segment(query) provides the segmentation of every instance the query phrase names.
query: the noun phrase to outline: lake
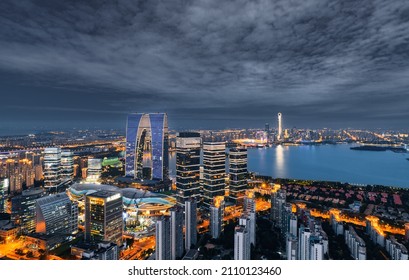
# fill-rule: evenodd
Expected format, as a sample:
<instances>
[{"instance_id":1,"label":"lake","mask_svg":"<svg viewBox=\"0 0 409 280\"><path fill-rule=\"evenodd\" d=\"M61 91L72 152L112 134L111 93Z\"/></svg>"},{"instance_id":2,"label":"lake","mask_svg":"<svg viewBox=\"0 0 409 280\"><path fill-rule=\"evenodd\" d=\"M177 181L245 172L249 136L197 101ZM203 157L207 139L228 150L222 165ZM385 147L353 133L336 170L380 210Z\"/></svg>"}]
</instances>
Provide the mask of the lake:
<instances>
[{"instance_id":1,"label":"lake","mask_svg":"<svg viewBox=\"0 0 409 280\"><path fill-rule=\"evenodd\" d=\"M380 152L352 150L349 148L354 145L344 144L339 144L335 145L315 145L293 146L279 146L268 148L252 148L248 149L248 170L263 175L279 178L299 179L333 181L347 182L353 184L375 184L388 186L409 187L409 168L408 153L396 153L389 151ZM175 175L175 154L171 152L170 161L170 173L173 178Z\"/></svg>"}]
</instances>

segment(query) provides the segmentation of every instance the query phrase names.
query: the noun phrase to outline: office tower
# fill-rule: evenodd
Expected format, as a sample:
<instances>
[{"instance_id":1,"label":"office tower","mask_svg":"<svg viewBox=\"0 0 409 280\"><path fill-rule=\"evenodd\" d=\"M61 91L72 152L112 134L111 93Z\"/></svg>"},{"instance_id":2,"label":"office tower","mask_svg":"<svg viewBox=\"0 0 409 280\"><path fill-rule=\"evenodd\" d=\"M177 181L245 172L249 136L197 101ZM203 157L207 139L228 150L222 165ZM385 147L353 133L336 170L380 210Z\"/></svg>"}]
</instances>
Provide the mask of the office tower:
<instances>
[{"instance_id":1,"label":"office tower","mask_svg":"<svg viewBox=\"0 0 409 280\"><path fill-rule=\"evenodd\" d=\"M138 113L128 115L127 124L126 140L125 173L126 176L138 179L147 179L168 180L168 167L169 163L168 154L168 130L167 115L164 113L152 113L150 114Z\"/></svg>"},{"instance_id":2,"label":"office tower","mask_svg":"<svg viewBox=\"0 0 409 280\"><path fill-rule=\"evenodd\" d=\"M60 186L61 180L61 152L60 148L56 147L52 147L54 148L45 148L44 151L44 184L45 188L53 190L55 187L55 190L59 184Z\"/></svg>"},{"instance_id":3,"label":"office tower","mask_svg":"<svg viewBox=\"0 0 409 280\"><path fill-rule=\"evenodd\" d=\"M6 203L8 192L8 179L0 179L0 213L5 213L6 211Z\"/></svg>"},{"instance_id":4,"label":"office tower","mask_svg":"<svg viewBox=\"0 0 409 280\"><path fill-rule=\"evenodd\" d=\"M301 226L299 230L298 253L298 259L301 260L308 260L310 256L310 238L311 234L310 229L303 226Z\"/></svg>"},{"instance_id":5,"label":"office tower","mask_svg":"<svg viewBox=\"0 0 409 280\"><path fill-rule=\"evenodd\" d=\"M200 194L200 163L201 141L200 133L188 132L181 132L176 139L176 197L179 204L183 204L190 197L196 198L199 202Z\"/></svg>"},{"instance_id":6,"label":"office tower","mask_svg":"<svg viewBox=\"0 0 409 280\"><path fill-rule=\"evenodd\" d=\"M197 202L193 197L192 199L186 200L185 203L185 248L187 252L192 246L196 246L197 240Z\"/></svg>"},{"instance_id":7,"label":"office tower","mask_svg":"<svg viewBox=\"0 0 409 280\"><path fill-rule=\"evenodd\" d=\"M171 252L171 242L170 237L171 233L170 224L170 220L168 216L161 216L156 222L156 260L170 260L172 259Z\"/></svg>"},{"instance_id":8,"label":"office tower","mask_svg":"<svg viewBox=\"0 0 409 280\"><path fill-rule=\"evenodd\" d=\"M297 258L297 252L298 242L296 236L290 234L290 235L287 236L286 245L286 250L287 260L296 260Z\"/></svg>"},{"instance_id":9,"label":"office tower","mask_svg":"<svg viewBox=\"0 0 409 280\"><path fill-rule=\"evenodd\" d=\"M277 192L273 192L271 198L271 212L272 220L274 223L275 227L279 227L281 226L282 212L282 205L285 204L286 200L286 191L284 190L278 190Z\"/></svg>"},{"instance_id":10,"label":"office tower","mask_svg":"<svg viewBox=\"0 0 409 280\"><path fill-rule=\"evenodd\" d=\"M175 206L170 209L170 241L171 259L173 260L180 259L183 255L184 248L183 239L183 210L180 206Z\"/></svg>"},{"instance_id":11,"label":"office tower","mask_svg":"<svg viewBox=\"0 0 409 280\"><path fill-rule=\"evenodd\" d=\"M270 128L269 123L266 123L265 126L265 131L267 134L267 136L270 132Z\"/></svg>"},{"instance_id":12,"label":"office tower","mask_svg":"<svg viewBox=\"0 0 409 280\"><path fill-rule=\"evenodd\" d=\"M293 214L292 216L291 214L290 220L289 231L289 235L293 235L293 236L297 237L297 216Z\"/></svg>"},{"instance_id":13,"label":"office tower","mask_svg":"<svg viewBox=\"0 0 409 280\"><path fill-rule=\"evenodd\" d=\"M43 197L36 200L35 221L36 219L36 232L50 235L52 234L67 235L75 233L78 231L78 207L77 203L73 203L65 193L52 195Z\"/></svg>"},{"instance_id":14,"label":"office tower","mask_svg":"<svg viewBox=\"0 0 409 280\"><path fill-rule=\"evenodd\" d=\"M36 227L35 218L36 200L44 196L45 194L43 190L39 188L31 188L31 189L23 191L21 195L12 198L12 208L11 219L14 224L21 226L21 230L23 234L31 233L35 231Z\"/></svg>"},{"instance_id":15,"label":"office tower","mask_svg":"<svg viewBox=\"0 0 409 280\"><path fill-rule=\"evenodd\" d=\"M102 168L102 159L93 158L89 158L88 160L88 164L86 180L87 182L91 182L94 183L99 182L101 176Z\"/></svg>"},{"instance_id":16,"label":"office tower","mask_svg":"<svg viewBox=\"0 0 409 280\"><path fill-rule=\"evenodd\" d=\"M203 145L203 199L204 205L208 210L215 196L224 196L225 190L225 164L226 160L225 149L225 142L204 142Z\"/></svg>"},{"instance_id":17,"label":"office tower","mask_svg":"<svg viewBox=\"0 0 409 280\"><path fill-rule=\"evenodd\" d=\"M283 137L282 136L283 129L282 128L282 114L280 113L279 112L277 116L278 118L278 125L277 138L278 140L282 140Z\"/></svg>"},{"instance_id":18,"label":"office tower","mask_svg":"<svg viewBox=\"0 0 409 280\"><path fill-rule=\"evenodd\" d=\"M122 237L123 225L122 210L123 206L121 193L112 191L99 191L85 196L85 239L90 242L109 241L118 244L118 246L122 246Z\"/></svg>"},{"instance_id":19,"label":"office tower","mask_svg":"<svg viewBox=\"0 0 409 280\"><path fill-rule=\"evenodd\" d=\"M214 201L210 208L210 231L212 238L217 239L220 235L222 231L223 224L224 208L224 198L223 196L219 196L214 198Z\"/></svg>"},{"instance_id":20,"label":"office tower","mask_svg":"<svg viewBox=\"0 0 409 280\"><path fill-rule=\"evenodd\" d=\"M246 227L247 226L240 225L235 228L234 239L234 259L237 260L250 260L251 254L251 250L249 233Z\"/></svg>"},{"instance_id":21,"label":"office tower","mask_svg":"<svg viewBox=\"0 0 409 280\"><path fill-rule=\"evenodd\" d=\"M61 181L63 182L71 180L74 178L73 163L73 152L72 152L69 150L62 150L61 153Z\"/></svg>"},{"instance_id":22,"label":"office tower","mask_svg":"<svg viewBox=\"0 0 409 280\"><path fill-rule=\"evenodd\" d=\"M246 191L248 187L247 180L247 148L231 148L229 151L229 197L232 202L236 204L241 204L246 194Z\"/></svg>"}]
</instances>

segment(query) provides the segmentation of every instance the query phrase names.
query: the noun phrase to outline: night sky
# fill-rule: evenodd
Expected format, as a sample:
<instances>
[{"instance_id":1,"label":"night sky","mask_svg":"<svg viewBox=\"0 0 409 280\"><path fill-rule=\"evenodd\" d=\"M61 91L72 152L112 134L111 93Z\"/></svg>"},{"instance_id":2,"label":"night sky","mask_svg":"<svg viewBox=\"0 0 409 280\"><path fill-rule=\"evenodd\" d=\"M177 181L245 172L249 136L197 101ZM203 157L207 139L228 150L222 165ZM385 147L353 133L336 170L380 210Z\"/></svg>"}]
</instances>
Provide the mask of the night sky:
<instances>
[{"instance_id":1,"label":"night sky","mask_svg":"<svg viewBox=\"0 0 409 280\"><path fill-rule=\"evenodd\" d=\"M266 122L276 126L276 113L283 112L284 127L333 128L409 128L409 1L403 0L235 0L150 0L146 1L128 0L0 0L0 134L38 130L77 127L124 128L127 112L167 112L171 129L211 128L263 127Z\"/></svg>"}]
</instances>

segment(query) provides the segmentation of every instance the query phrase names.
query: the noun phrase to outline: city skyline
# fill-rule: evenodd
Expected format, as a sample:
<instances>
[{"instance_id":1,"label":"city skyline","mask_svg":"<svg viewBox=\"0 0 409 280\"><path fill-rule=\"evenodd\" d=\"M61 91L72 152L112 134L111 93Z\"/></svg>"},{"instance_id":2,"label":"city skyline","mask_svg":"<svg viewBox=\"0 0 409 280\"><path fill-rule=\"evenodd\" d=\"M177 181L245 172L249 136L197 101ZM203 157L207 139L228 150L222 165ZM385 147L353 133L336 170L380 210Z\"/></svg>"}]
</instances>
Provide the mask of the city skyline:
<instances>
[{"instance_id":1,"label":"city skyline","mask_svg":"<svg viewBox=\"0 0 409 280\"><path fill-rule=\"evenodd\" d=\"M17 131L28 133L37 130L79 128L123 128L123 120L129 112L168 112L169 126L178 130L194 128L217 129L231 127L259 127L266 122L273 123L275 113L282 112L286 119L284 127L372 128L379 127L395 129L407 127L409 97L407 90L409 84L407 55L409 51L407 30L409 26L409 4L401 0L386 4L381 1L342 2L334 1L237 1L221 4L217 1L169 1L165 3L120 1L117 6L113 0L100 4L96 1L84 3L70 2L51 4L45 1L6 1L0 2L0 23L8 28L0 28L0 89L3 97L0 115L2 130L14 135Z\"/></svg>"}]
</instances>

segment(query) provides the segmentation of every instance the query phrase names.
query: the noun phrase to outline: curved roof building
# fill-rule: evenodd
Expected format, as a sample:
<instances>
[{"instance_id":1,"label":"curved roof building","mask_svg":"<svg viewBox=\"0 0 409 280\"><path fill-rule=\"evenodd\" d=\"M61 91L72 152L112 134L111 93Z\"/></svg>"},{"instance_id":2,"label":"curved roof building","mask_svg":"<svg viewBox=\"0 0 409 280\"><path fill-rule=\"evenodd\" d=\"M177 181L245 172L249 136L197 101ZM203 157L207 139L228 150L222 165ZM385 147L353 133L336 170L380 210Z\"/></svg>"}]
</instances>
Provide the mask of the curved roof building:
<instances>
[{"instance_id":1,"label":"curved roof building","mask_svg":"<svg viewBox=\"0 0 409 280\"><path fill-rule=\"evenodd\" d=\"M70 196L74 199L80 199L84 196L94 193L98 191L114 191L122 193L123 205L126 207L134 207L140 210L164 210L169 208L175 205L176 201L174 198L163 194L150 192L150 191L132 188L126 188L122 189L115 186L110 185L94 184L84 184L75 184L71 186L68 190Z\"/></svg>"}]
</instances>

